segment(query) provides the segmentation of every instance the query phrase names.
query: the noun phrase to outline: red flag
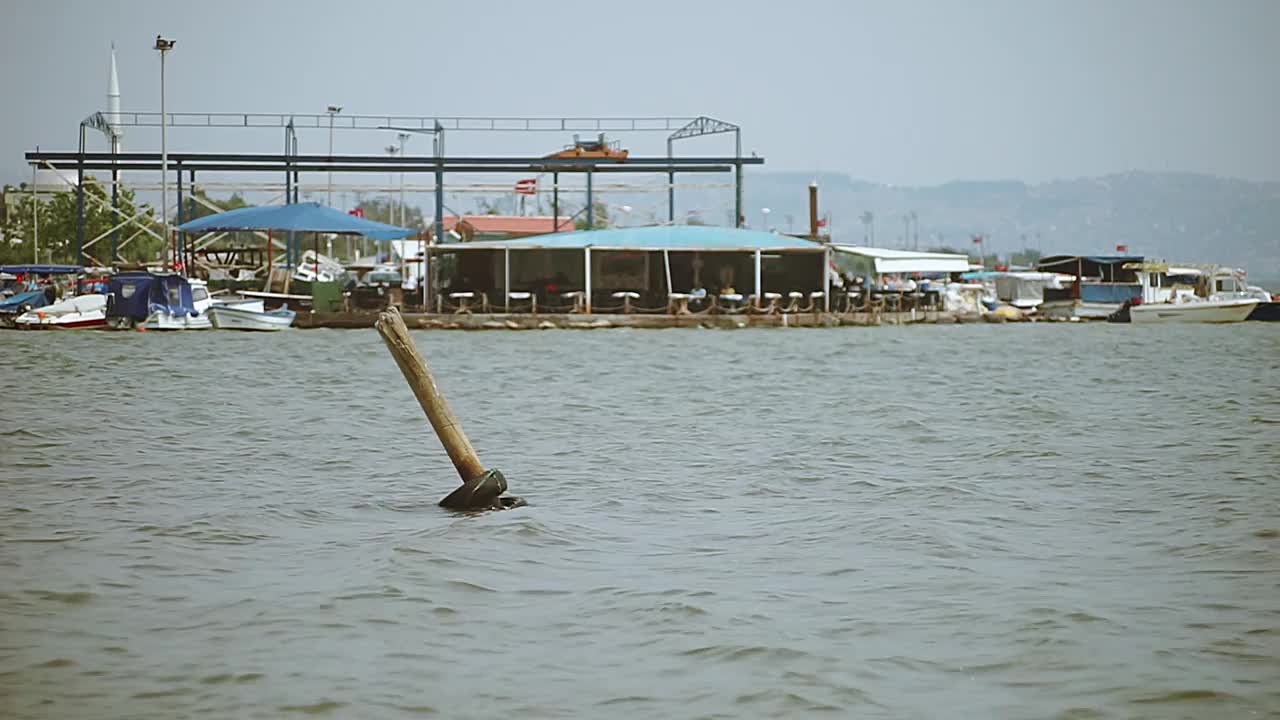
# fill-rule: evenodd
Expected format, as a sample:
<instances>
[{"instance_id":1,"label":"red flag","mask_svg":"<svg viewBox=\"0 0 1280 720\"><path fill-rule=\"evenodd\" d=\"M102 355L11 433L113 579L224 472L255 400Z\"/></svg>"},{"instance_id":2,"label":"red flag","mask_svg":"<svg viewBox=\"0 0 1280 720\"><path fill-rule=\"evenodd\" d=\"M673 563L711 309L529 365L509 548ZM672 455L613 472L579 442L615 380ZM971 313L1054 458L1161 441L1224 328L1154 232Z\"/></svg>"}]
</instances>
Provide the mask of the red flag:
<instances>
[{"instance_id":1,"label":"red flag","mask_svg":"<svg viewBox=\"0 0 1280 720\"><path fill-rule=\"evenodd\" d=\"M818 220L817 225L820 228L825 228L828 223L828 219L825 217Z\"/></svg>"},{"instance_id":2,"label":"red flag","mask_svg":"<svg viewBox=\"0 0 1280 720\"><path fill-rule=\"evenodd\" d=\"M536 178L518 180L515 185L515 192L524 195L535 195L537 192L537 182Z\"/></svg>"},{"instance_id":3,"label":"red flag","mask_svg":"<svg viewBox=\"0 0 1280 720\"><path fill-rule=\"evenodd\" d=\"M348 210L348 214L354 216L364 218L364 212L362 208L356 208L349 211Z\"/></svg>"},{"instance_id":4,"label":"red flag","mask_svg":"<svg viewBox=\"0 0 1280 720\"><path fill-rule=\"evenodd\" d=\"M1127 245L1123 244L1117 244L1116 247L1116 252L1119 252L1123 253L1128 251Z\"/></svg>"},{"instance_id":5,"label":"red flag","mask_svg":"<svg viewBox=\"0 0 1280 720\"><path fill-rule=\"evenodd\" d=\"M980 235L975 235L971 237L974 244L983 244L984 237Z\"/></svg>"}]
</instances>

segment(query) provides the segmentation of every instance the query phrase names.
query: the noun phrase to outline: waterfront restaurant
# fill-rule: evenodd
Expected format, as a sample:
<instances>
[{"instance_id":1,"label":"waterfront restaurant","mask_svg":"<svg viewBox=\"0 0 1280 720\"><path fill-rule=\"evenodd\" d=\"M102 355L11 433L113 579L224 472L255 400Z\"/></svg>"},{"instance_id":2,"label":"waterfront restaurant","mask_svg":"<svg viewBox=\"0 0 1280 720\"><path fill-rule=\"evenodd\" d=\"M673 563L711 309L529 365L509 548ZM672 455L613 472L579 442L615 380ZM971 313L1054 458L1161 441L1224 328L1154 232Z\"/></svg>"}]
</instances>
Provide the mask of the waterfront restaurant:
<instances>
[{"instance_id":1,"label":"waterfront restaurant","mask_svg":"<svg viewBox=\"0 0 1280 720\"><path fill-rule=\"evenodd\" d=\"M429 291L437 312L571 312L586 313L643 312L660 313L673 312L822 311L829 308L828 279L829 245L768 232L716 227L678 225L558 233L506 241L451 243L427 247L433 271Z\"/></svg>"}]
</instances>

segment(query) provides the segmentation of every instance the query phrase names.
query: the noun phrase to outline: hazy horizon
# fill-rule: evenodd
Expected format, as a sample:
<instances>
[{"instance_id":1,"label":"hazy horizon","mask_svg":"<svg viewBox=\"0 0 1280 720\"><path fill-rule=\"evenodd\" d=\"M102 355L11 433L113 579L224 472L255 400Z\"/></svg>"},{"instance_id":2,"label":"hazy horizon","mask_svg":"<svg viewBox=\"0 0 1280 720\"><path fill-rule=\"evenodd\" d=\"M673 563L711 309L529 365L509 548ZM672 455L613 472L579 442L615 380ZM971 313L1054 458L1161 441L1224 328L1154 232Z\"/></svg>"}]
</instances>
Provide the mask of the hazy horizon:
<instances>
[{"instance_id":1,"label":"hazy horizon","mask_svg":"<svg viewBox=\"0 0 1280 720\"><path fill-rule=\"evenodd\" d=\"M210 7L152 2L9 2L0 41L5 62L1 180L18 184L28 175L21 153L36 148L73 150L79 119L104 107L111 43L116 45L124 111L158 111L159 71L152 43L157 32L178 40L165 66L168 111L321 113L329 103L355 114L542 116L685 116L705 114L743 125L744 150L767 157L766 171L842 174L860 180L915 187L970 180L1042 182L1131 172L1181 172L1250 180L1280 181L1280 89L1270 74L1280 63L1280 50L1269 40L1280 27L1280 3L1103 2L843 3L632 4L567 2L538 6L515 2L348 5L226 2ZM275 151L282 142L278 130L170 130L170 150ZM559 134L509 135L454 133L449 154L540 153L569 141ZM343 131L335 134L336 153L380 153L393 133ZM126 149L158 150L157 129L128 128ZM663 152L661 133L622 138L638 155ZM301 131L301 152L327 152L327 130ZM732 142L723 137L691 142L683 151L732 152ZM409 153L427 153L428 137L411 139ZM90 149L101 149L102 138L90 137Z\"/></svg>"}]
</instances>

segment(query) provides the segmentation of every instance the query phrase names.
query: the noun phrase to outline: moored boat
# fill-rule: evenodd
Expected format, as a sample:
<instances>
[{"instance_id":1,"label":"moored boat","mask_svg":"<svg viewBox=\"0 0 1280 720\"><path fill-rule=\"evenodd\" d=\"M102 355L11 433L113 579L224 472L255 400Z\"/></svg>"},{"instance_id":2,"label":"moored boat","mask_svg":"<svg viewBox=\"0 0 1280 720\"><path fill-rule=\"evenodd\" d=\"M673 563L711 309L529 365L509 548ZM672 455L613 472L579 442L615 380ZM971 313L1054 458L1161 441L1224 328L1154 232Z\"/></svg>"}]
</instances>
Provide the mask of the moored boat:
<instances>
[{"instance_id":1,"label":"moored boat","mask_svg":"<svg viewBox=\"0 0 1280 720\"><path fill-rule=\"evenodd\" d=\"M0 328L16 328L16 319L29 311L44 307L49 304L50 293L47 293L43 290L28 290L13 295L0 302Z\"/></svg>"},{"instance_id":2,"label":"moored boat","mask_svg":"<svg viewBox=\"0 0 1280 720\"><path fill-rule=\"evenodd\" d=\"M15 326L19 329L79 329L105 327L107 321L106 316L107 295L95 293L71 297L36 309L29 310L15 318Z\"/></svg>"},{"instance_id":3,"label":"moored boat","mask_svg":"<svg viewBox=\"0 0 1280 720\"><path fill-rule=\"evenodd\" d=\"M1200 298L1192 300L1134 305L1129 308L1130 322L1138 324L1149 323L1232 323L1245 321L1259 302L1254 299L1223 299L1217 300Z\"/></svg>"},{"instance_id":4,"label":"moored boat","mask_svg":"<svg viewBox=\"0 0 1280 720\"><path fill-rule=\"evenodd\" d=\"M1139 256L1052 256L1041 260L1037 265L1039 271L1069 276L1072 280L1060 287L1044 286L1043 301L1039 306L1039 315L1048 319L1069 320L1086 320L1105 319L1115 312L1127 301L1142 296L1142 287L1133 270L1125 269L1127 263L1140 262L1144 259Z\"/></svg>"},{"instance_id":5,"label":"moored boat","mask_svg":"<svg viewBox=\"0 0 1280 720\"><path fill-rule=\"evenodd\" d=\"M179 275L144 272L127 272L111 277L108 296L107 325L116 329L140 328L146 330L187 330L210 329L212 325L207 312L211 302L206 283L201 280L189 280Z\"/></svg>"},{"instance_id":6,"label":"moored boat","mask_svg":"<svg viewBox=\"0 0 1280 720\"><path fill-rule=\"evenodd\" d=\"M1127 263L1123 268L1134 272L1142 288L1142 296L1126 303L1114 319L1140 324L1169 323L1232 323L1245 321L1260 301L1251 296L1238 274L1226 268L1186 266L1173 266L1160 262Z\"/></svg>"},{"instance_id":7,"label":"moored boat","mask_svg":"<svg viewBox=\"0 0 1280 720\"><path fill-rule=\"evenodd\" d=\"M254 331L279 331L291 326L296 315L294 311L282 307L271 311L266 311L264 301L260 299L248 298L235 300L216 300L209 310L209 315L214 328L220 329Z\"/></svg>"}]
</instances>

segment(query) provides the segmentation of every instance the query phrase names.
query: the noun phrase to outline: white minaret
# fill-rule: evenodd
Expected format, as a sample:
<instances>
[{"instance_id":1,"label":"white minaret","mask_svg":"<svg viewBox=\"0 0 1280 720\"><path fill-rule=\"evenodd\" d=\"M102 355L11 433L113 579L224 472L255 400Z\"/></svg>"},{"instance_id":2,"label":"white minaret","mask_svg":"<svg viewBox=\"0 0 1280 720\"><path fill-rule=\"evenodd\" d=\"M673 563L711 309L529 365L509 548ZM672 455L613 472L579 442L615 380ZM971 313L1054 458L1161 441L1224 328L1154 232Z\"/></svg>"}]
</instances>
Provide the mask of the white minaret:
<instances>
[{"instance_id":1,"label":"white minaret","mask_svg":"<svg viewBox=\"0 0 1280 720\"><path fill-rule=\"evenodd\" d=\"M121 118L120 113L120 92L118 79L116 57L114 44L112 42L110 70L107 94L107 120L111 127L112 139L112 152L119 152L121 148L121 141L123 137L123 130L120 125Z\"/></svg>"}]
</instances>

